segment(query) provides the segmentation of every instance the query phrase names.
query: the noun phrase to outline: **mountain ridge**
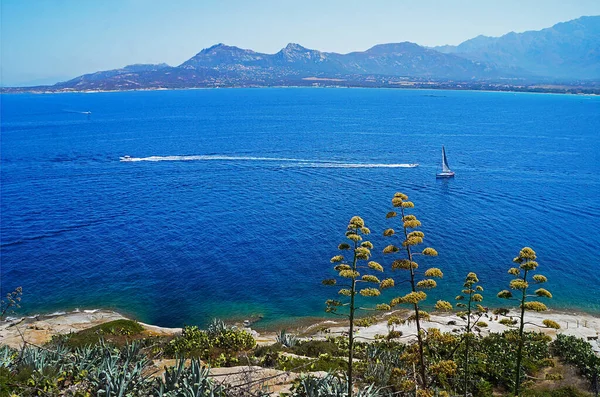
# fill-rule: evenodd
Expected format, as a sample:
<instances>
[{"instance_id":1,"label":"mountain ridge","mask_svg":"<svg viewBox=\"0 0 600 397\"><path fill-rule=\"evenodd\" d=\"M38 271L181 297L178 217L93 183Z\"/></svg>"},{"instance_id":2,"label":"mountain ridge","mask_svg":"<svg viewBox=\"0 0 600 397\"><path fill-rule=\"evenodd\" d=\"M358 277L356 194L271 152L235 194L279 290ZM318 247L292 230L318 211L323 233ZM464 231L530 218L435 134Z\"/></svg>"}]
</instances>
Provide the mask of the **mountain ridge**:
<instances>
[{"instance_id":1,"label":"mountain ridge","mask_svg":"<svg viewBox=\"0 0 600 397\"><path fill-rule=\"evenodd\" d=\"M272 55L221 43L203 49L177 67L164 64L135 64L116 69L91 73L49 86L3 89L4 92L45 91L49 92L214 87L320 85L319 81L330 81L332 85L357 86L425 86L448 85L458 87L487 87L520 86L533 83L550 83L558 81L600 80L600 16L588 16L560 23L545 29L520 33L511 32L499 37L477 36L456 46L424 47L412 42L377 44L364 51L356 51L343 54L307 48L297 43L290 43Z\"/></svg>"}]
</instances>

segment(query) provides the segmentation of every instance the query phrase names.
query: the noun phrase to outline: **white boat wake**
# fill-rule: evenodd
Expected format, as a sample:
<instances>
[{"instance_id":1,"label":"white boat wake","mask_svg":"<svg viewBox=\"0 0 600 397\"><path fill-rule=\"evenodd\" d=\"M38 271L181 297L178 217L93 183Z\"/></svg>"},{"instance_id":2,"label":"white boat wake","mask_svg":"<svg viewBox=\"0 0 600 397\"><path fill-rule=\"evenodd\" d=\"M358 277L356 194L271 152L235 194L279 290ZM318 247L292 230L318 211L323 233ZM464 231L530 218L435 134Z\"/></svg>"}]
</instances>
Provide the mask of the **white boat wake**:
<instances>
[{"instance_id":1,"label":"white boat wake","mask_svg":"<svg viewBox=\"0 0 600 397\"><path fill-rule=\"evenodd\" d=\"M139 157L124 156L119 158L121 162L150 162L173 161L259 161L278 162L287 163L282 167L326 168L413 168L419 165L415 163L389 164L379 163L350 163L338 161L318 160L313 160L290 158L265 157L243 156L208 155L186 155L182 156L161 156Z\"/></svg>"}]
</instances>

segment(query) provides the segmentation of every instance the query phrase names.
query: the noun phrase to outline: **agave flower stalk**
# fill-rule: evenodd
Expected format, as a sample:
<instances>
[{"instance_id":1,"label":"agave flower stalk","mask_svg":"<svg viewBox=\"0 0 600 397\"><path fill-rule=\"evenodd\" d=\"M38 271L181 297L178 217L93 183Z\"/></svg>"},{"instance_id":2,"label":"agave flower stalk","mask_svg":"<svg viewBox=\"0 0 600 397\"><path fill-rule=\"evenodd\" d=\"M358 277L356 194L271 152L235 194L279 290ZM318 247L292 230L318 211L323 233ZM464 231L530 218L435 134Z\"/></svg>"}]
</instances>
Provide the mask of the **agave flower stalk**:
<instances>
[{"instance_id":1,"label":"agave flower stalk","mask_svg":"<svg viewBox=\"0 0 600 397\"><path fill-rule=\"evenodd\" d=\"M535 285L545 283L548 279L539 273L532 276L531 280L528 280L529 272L535 271L539 264L536 261L537 256L534 250L528 247L524 247L520 251L518 256L513 259L514 263L518 264L518 267L511 267L507 273L517 277L509 282L510 289L517 291L518 297L514 299L513 294L510 290L503 290L498 293L498 297L519 302L520 315L519 320L519 342L517 354L516 371L514 394L518 396L520 391L522 353L524 341L523 335L525 323L524 319L526 311L535 311L540 312L548 310L546 305L538 301L528 301L528 298L534 297L543 298L552 298L552 294L547 290L543 288L539 288L532 294L528 294L528 290L530 286L530 282ZM561 327L555 322L551 320L543 320L544 327L557 329Z\"/></svg>"},{"instance_id":2,"label":"agave flower stalk","mask_svg":"<svg viewBox=\"0 0 600 397\"><path fill-rule=\"evenodd\" d=\"M470 272L466 277L461 294L454 298L459 302L455 305L465 311L458 312L457 315L462 318L466 317L467 325L466 323L464 339L465 345L464 361L465 365L464 372L464 396L467 397L468 393L469 361L469 349L470 339L472 336L472 331L476 324L480 324L479 320L487 311L479 302L483 301L483 296L479 293L483 291L483 287L476 284L480 281L474 272ZM472 324L471 319L473 314L478 315L477 319ZM462 302L466 300L466 304Z\"/></svg>"},{"instance_id":3,"label":"agave flower stalk","mask_svg":"<svg viewBox=\"0 0 600 397\"><path fill-rule=\"evenodd\" d=\"M423 389L427 390L426 365L424 355L424 344L421 320L429 318L429 314L420 308L420 303L426 299L428 295L423 291L435 288L438 284L434 279L443 277L442 271L438 268L430 268L423 273L424 279L417 279L419 265L413 260L416 255L433 256L439 255L435 249L428 247L419 252L415 247L423 243L424 233L415 229L421 226L421 222L413 215L406 214L406 210L414 207L414 203L408 200L408 196L402 193L396 193L392 200L392 205L400 210L400 219L402 223L401 242L401 248L392 244L385 247L383 254L395 254L401 252L406 253L406 258L393 261L392 270L404 270L409 272L409 280L411 287L411 292L403 296L394 298L389 305L394 306L401 304L411 304L415 312L404 321L415 321L417 330L420 382ZM442 310L452 309L450 302L438 301L435 309ZM384 231L384 236L392 238L396 235L396 231L391 228ZM398 215L394 210L385 216L392 219Z\"/></svg>"},{"instance_id":4,"label":"agave flower stalk","mask_svg":"<svg viewBox=\"0 0 600 397\"><path fill-rule=\"evenodd\" d=\"M357 293L366 297L375 297L380 295L382 289L393 287L394 283L392 279L379 280L375 275L369 274L360 275L363 268L372 271L383 272L383 267L377 262L369 261L373 247L372 243L368 241L363 241L363 236L370 235L370 230L366 227L363 219L357 215L350 219L345 236L350 242L339 244L338 249L342 251L350 251L353 255L349 261L342 255L337 255L330 259L334 265L334 269L338 274L338 278L348 284L343 284L338 293L348 301L344 302L340 300L332 299L326 301L326 312L337 314L338 308L348 307L349 331L348 366L347 374L348 378L348 397L352 397L353 375L352 370L354 347L354 325L356 310L360 309L356 304L355 297ZM337 278L323 280L324 285L337 285ZM374 285L358 290L358 286L363 283ZM377 306L382 309L389 306ZM366 265L360 265L366 261Z\"/></svg>"}]
</instances>

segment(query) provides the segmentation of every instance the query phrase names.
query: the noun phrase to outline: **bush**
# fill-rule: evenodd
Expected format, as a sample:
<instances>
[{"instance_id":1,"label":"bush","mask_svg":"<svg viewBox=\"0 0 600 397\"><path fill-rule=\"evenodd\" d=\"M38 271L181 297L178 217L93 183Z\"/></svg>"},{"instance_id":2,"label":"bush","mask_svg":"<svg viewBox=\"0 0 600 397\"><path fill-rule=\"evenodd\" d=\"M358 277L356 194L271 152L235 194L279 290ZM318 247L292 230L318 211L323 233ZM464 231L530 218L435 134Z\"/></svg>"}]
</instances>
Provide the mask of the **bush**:
<instances>
[{"instance_id":1,"label":"bush","mask_svg":"<svg viewBox=\"0 0 600 397\"><path fill-rule=\"evenodd\" d=\"M128 341L139 338L144 330L142 326L136 321L122 319L109 322L82 331L65 335L57 335L52 338L53 344L63 344L72 348L96 345L100 340L104 340L110 343L118 346L122 346L126 345Z\"/></svg>"},{"instance_id":2,"label":"bush","mask_svg":"<svg viewBox=\"0 0 600 397\"><path fill-rule=\"evenodd\" d=\"M296 345L290 349L294 354L311 357L318 357L322 354L328 354L332 356L344 356L347 354L347 350L340 348L339 344L337 344L333 338L326 340L315 340L301 341Z\"/></svg>"},{"instance_id":3,"label":"bush","mask_svg":"<svg viewBox=\"0 0 600 397\"><path fill-rule=\"evenodd\" d=\"M591 345L582 339L576 337L559 334L556 339L551 345L553 352L563 361L573 365L577 368L581 375L592 382L594 375L600 375L600 357L596 356Z\"/></svg>"},{"instance_id":4,"label":"bush","mask_svg":"<svg viewBox=\"0 0 600 397\"><path fill-rule=\"evenodd\" d=\"M194 326L189 326L184 328L181 336L170 341L164 352L169 356L197 358L207 361L213 366L226 366L239 363L237 357L240 352L252 349L256 343L254 339L248 331L231 328L226 328L217 333L209 333L201 330Z\"/></svg>"},{"instance_id":5,"label":"bush","mask_svg":"<svg viewBox=\"0 0 600 397\"><path fill-rule=\"evenodd\" d=\"M589 394L582 392L571 386L568 386L557 389L551 390L527 390L523 391L522 396L525 397L589 397Z\"/></svg>"}]
</instances>

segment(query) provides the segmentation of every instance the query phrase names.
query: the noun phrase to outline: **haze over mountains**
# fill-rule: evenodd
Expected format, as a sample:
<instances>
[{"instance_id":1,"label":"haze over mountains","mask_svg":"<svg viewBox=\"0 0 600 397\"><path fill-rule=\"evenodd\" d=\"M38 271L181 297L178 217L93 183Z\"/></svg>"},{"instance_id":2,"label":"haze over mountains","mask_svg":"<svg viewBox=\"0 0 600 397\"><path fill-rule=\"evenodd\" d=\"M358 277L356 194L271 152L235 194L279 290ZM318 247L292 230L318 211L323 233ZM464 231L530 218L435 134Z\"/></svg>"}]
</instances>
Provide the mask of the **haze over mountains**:
<instances>
[{"instance_id":1,"label":"haze over mountains","mask_svg":"<svg viewBox=\"0 0 600 397\"><path fill-rule=\"evenodd\" d=\"M131 65L124 68L87 74L53 86L31 87L7 91L70 91L252 86L331 85L354 86L390 86L419 85L443 82L475 84L580 83L600 81L600 16L591 16L557 24L547 29L517 33L512 32L500 37L479 36L455 46L428 48L409 42L376 45L366 51L343 54L323 52L291 43L275 54L266 54L221 44L204 49L181 65L172 67L165 64L151 65Z\"/></svg>"}]
</instances>

